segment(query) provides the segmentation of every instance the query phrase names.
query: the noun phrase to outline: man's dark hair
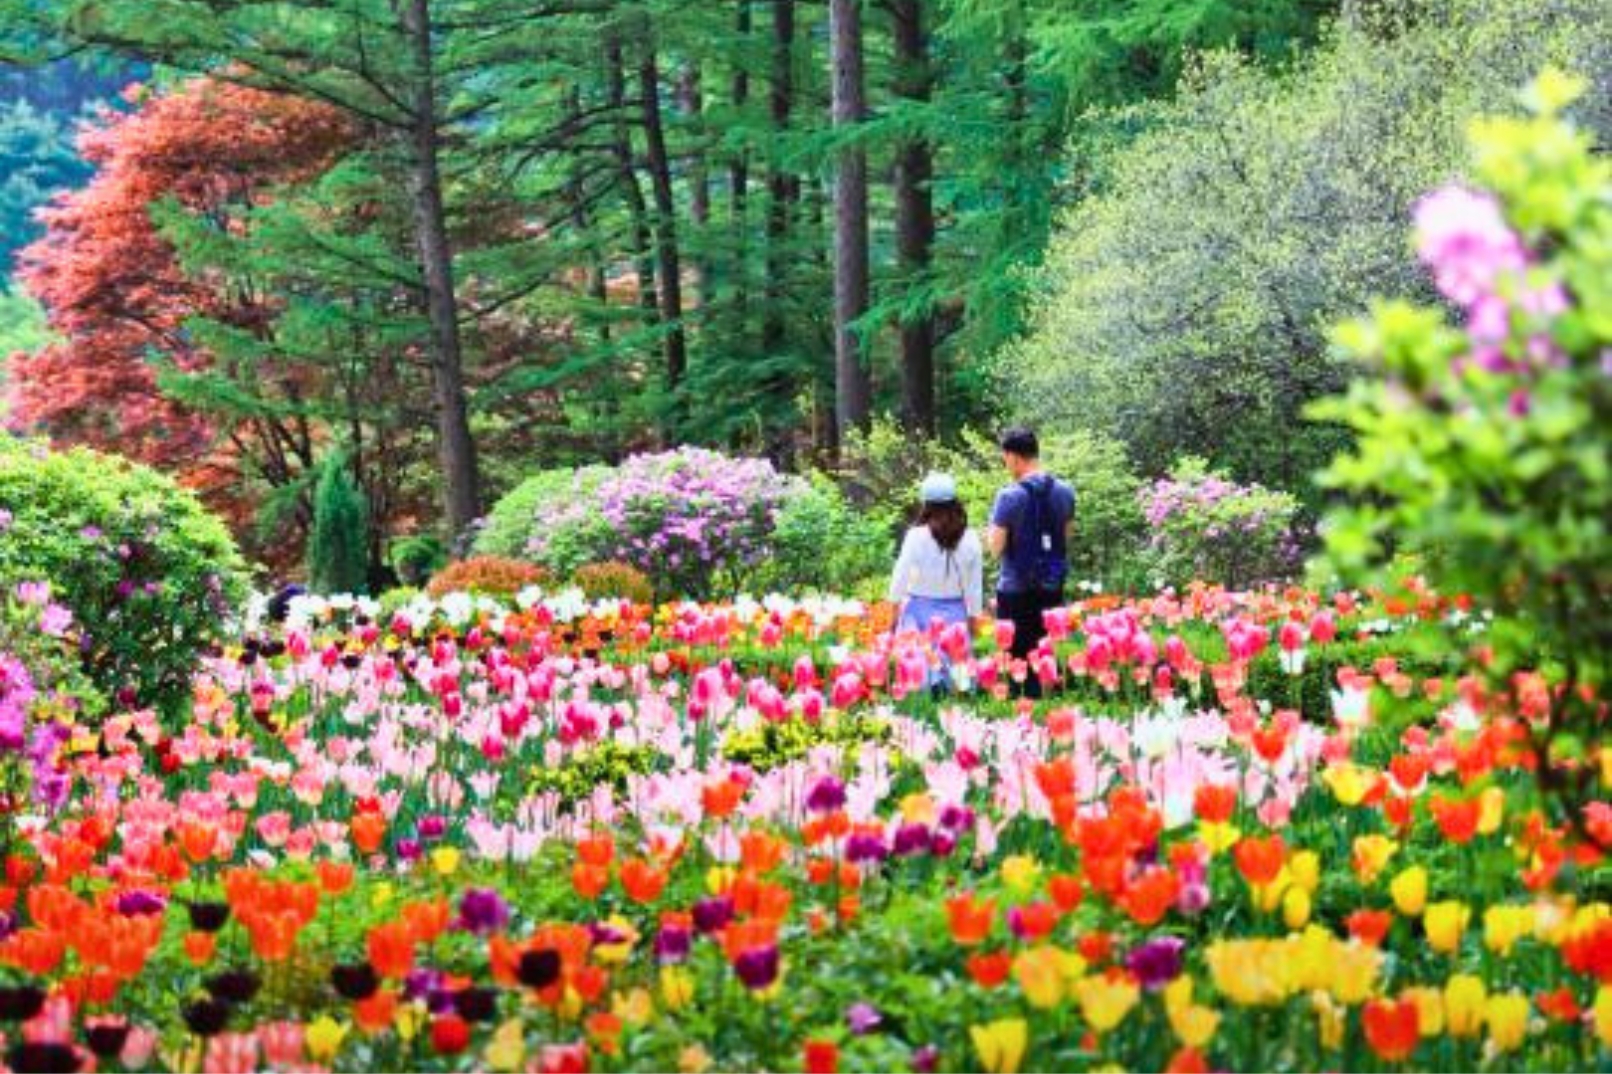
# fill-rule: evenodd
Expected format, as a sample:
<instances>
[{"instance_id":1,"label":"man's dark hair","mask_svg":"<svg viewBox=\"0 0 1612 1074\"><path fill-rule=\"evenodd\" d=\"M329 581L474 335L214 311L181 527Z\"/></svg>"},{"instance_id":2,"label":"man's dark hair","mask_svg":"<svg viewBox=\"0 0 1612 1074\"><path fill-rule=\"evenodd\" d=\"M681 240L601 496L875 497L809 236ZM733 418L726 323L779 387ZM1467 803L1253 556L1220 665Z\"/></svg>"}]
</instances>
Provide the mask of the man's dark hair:
<instances>
[{"instance_id":1,"label":"man's dark hair","mask_svg":"<svg viewBox=\"0 0 1612 1074\"><path fill-rule=\"evenodd\" d=\"M1034 431L1024 426L1014 426L1003 432L999 441L1000 450L1027 459L1037 459L1039 455L1039 443Z\"/></svg>"}]
</instances>

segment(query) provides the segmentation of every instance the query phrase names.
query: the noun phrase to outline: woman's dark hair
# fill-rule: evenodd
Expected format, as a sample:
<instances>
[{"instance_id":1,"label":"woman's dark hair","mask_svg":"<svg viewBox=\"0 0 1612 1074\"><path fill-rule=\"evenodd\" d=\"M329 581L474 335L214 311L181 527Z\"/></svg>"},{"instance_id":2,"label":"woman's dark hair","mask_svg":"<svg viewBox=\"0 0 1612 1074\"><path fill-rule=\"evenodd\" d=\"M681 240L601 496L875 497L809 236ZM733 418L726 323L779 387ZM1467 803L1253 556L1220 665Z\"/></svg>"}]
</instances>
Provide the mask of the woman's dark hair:
<instances>
[{"instance_id":1,"label":"woman's dark hair","mask_svg":"<svg viewBox=\"0 0 1612 1074\"><path fill-rule=\"evenodd\" d=\"M999 441L999 447L1005 452L1027 459L1037 459L1039 455L1038 439L1035 432L1027 427L1015 426L1004 431Z\"/></svg>"},{"instance_id":2,"label":"woman's dark hair","mask_svg":"<svg viewBox=\"0 0 1612 1074\"><path fill-rule=\"evenodd\" d=\"M920 525L927 526L932 536L941 549L950 552L956 549L968 526L965 508L958 500L923 504L918 521Z\"/></svg>"}]
</instances>

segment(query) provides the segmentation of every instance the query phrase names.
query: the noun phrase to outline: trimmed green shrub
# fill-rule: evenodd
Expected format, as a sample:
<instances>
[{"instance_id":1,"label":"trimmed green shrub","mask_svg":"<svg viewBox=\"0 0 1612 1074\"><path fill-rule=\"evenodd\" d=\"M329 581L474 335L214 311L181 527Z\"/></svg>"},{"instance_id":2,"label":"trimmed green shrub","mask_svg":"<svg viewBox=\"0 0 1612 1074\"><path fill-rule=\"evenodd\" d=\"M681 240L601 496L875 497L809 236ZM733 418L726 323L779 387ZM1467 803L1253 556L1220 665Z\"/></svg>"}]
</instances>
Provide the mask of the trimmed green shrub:
<instances>
[{"instance_id":1,"label":"trimmed green shrub","mask_svg":"<svg viewBox=\"0 0 1612 1074\"><path fill-rule=\"evenodd\" d=\"M855 509L826 475L813 475L809 489L789 499L780 510L772 535L773 555L761 568L756 587L759 591L848 593L863 581L875 577L883 587L895 550L889 532L868 515Z\"/></svg>"},{"instance_id":2,"label":"trimmed green shrub","mask_svg":"<svg viewBox=\"0 0 1612 1074\"><path fill-rule=\"evenodd\" d=\"M0 585L47 580L56 598L71 611L81 632L82 667L102 692L122 705L149 704L174 717L182 711L198 655L224 635L228 621L248 593L246 566L224 524L204 509L193 494L151 469L84 449L56 453L37 443L0 438Z\"/></svg>"},{"instance_id":3,"label":"trimmed green shrub","mask_svg":"<svg viewBox=\"0 0 1612 1074\"><path fill-rule=\"evenodd\" d=\"M538 516L548 507L589 497L598 485L610 472L609 467L590 466L540 471L528 477L498 501L483 519L473 545L474 554L521 558L530 556ZM580 560L567 566L573 568L586 560Z\"/></svg>"},{"instance_id":4,"label":"trimmed green shrub","mask_svg":"<svg viewBox=\"0 0 1612 1074\"><path fill-rule=\"evenodd\" d=\"M447 564L449 560L447 549L439 538L429 534L420 534L398 539L392 542L389 549L391 563L403 585L410 587L416 587L424 584Z\"/></svg>"},{"instance_id":5,"label":"trimmed green shrub","mask_svg":"<svg viewBox=\"0 0 1612 1074\"><path fill-rule=\"evenodd\" d=\"M323 594L368 592L369 509L367 499L352 477L343 457L337 453L326 460L314 495L314 520L308 543L307 554L310 583L314 592Z\"/></svg>"}]
</instances>

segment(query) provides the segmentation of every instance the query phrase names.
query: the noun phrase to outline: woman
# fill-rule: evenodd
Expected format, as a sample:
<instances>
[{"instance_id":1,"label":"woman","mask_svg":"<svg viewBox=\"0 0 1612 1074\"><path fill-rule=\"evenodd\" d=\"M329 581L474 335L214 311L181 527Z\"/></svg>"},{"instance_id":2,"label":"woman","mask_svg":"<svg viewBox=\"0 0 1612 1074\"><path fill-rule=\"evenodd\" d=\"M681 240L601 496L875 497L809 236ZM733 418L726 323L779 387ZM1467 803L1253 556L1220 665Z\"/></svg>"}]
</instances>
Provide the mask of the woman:
<instances>
[{"instance_id":1,"label":"woman","mask_svg":"<svg viewBox=\"0 0 1612 1074\"><path fill-rule=\"evenodd\" d=\"M966 512L957 498L953 477L942 473L930 473L920 485L921 512L917 524L906 533L890 584L889 599L900 607L897 632L926 631L933 620L965 624L982 612L983 552L977 533L968 528Z\"/></svg>"}]
</instances>

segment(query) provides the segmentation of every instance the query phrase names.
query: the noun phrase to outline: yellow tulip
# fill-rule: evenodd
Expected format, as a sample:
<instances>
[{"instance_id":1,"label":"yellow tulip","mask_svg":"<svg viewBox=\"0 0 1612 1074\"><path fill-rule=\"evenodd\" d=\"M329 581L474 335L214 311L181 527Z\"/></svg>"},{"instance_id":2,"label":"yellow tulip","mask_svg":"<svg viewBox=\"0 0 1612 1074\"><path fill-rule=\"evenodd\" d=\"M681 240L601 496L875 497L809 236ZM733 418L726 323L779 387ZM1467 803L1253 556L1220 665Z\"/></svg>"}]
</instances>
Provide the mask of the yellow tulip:
<instances>
[{"instance_id":1,"label":"yellow tulip","mask_svg":"<svg viewBox=\"0 0 1612 1074\"><path fill-rule=\"evenodd\" d=\"M1296 885L1289 887L1282 900L1282 905L1284 921L1289 929L1300 929L1308 922L1312 907L1310 895L1304 887Z\"/></svg>"},{"instance_id":2,"label":"yellow tulip","mask_svg":"<svg viewBox=\"0 0 1612 1074\"><path fill-rule=\"evenodd\" d=\"M372 909L379 910L384 909L390 902L393 896L393 887L391 883L383 880L372 886L370 894L370 904Z\"/></svg>"},{"instance_id":3,"label":"yellow tulip","mask_svg":"<svg viewBox=\"0 0 1612 1074\"><path fill-rule=\"evenodd\" d=\"M1483 919L1485 945L1492 951L1502 956L1507 956L1516 942L1533 931L1534 923L1533 907L1524 905L1495 905L1485 911Z\"/></svg>"},{"instance_id":4,"label":"yellow tulip","mask_svg":"<svg viewBox=\"0 0 1612 1074\"><path fill-rule=\"evenodd\" d=\"M1350 807L1359 805L1373 786L1376 776L1371 770L1350 761L1328 766L1322 773L1322 778L1340 804Z\"/></svg>"},{"instance_id":5,"label":"yellow tulip","mask_svg":"<svg viewBox=\"0 0 1612 1074\"><path fill-rule=\"evenodd\" d=\"M696 1043L684 1047L679 1054L678 1067L680 1074L702 1074L710 1068L712 1060L708 1052L700 1045Z\"/></svg>"},{"instance_id":6,"label":"yellow tulip","mask_svg":"<svg viewBox=\"0 0 1612 1074\"><path fill-rule=\"evenodd\" d=\"M1458 950L1464 932L1470 918L1470 909L1463 903L1456 900L1447 900L1427 906L1423 918L1423 923L1429 946L1441 953L1450 954Z\"/></svg>"},{"instance_id":7,"label":"yellow tulip","mask_svg":"<svg viewBox=\"0 0 1612 1074\"><path fill-rule=\"evenodd\" d=\"M1229 823L1217 822L1201 822L1198 827L1198 838L1208 849L1211 855L1219 855L1240 840L1241 834L1240 830Z\"/></svg>"},{"instance_id":8,"label":"yellow tulip","mask_svg":"<svg viewBox=\"0 0 1612 1074\"><path fill-rule=\"evenodd\" d=\"M1482 1028L1487 992L1485 984L1481 978L1468 974L1454 974L1447 980L1443 994L1446 1024L1449 1034L1455 1037L1475 1037Z\"/></svg>"},{"instance_id":9,"label":"yellow tulip","mask_svg":"<svg viewBox=\"0 0 1612 1074\"><path fill-rule=\"evenodd\" d=\"M425 1017L425 1006L420 1000L399 1005L394 1016L394 1025L401 1039L406 1042L414 1040Z\"/></svg>"},{"instance_id":10,"label":"yellow tulip","mask_svg":"<svg viewBox=\"0 0 1612 1074\"><path fill-rule=\"evenodd\" d=\"M493 1034L483 1052L483 1059L492 1070L512 1074L523 1069L526 1053L523 1027L519 1018L504 1021Z\"/></svg>"},{"instance_id":11,"label":"yellow tulip","mask_svg":"<svg viewBox=\"0 0 1612 1074\"><path fill-rule=\"evenodd\" d=\"M1099 1033L1106 1033L1118 1025L1138 1002L1140 994L1139 988L1134 982L1123 979L1113 979L1100 975L1093 975L1082 979L1073 986L1085 1020Z\"/></svg>"},{"instance_id":12,"label":"yellow tulip","mask_svg":"<svg viewBox=\"0 0 1612 1074\"><path fill-rule=\"evenodd\" d=\"M1492 786L1485 789L1479 796L1480 810L1476 829L1479 834L1487 835L1492 834L1500 828L1504 816L1505 794L1500 787Z\"/></svg>"},{"instance_id":13,"label":"yellow tulip","mask_svg":"<svg viewBox=\"0 0 1612 1074\"><path fill-rule=\"evenodd\" d=\"M1320 875L1320 858L1318 853L1312 850L1303 850L1293 854L1288 858L1287 866L1293 883L1301 887L1308 893L1313 894L1319 885Z\"/></svg>"},{"instance_id":14,"label":"yellow tulip","mask_svg":"<svg viewBox=\"0 0 1612 1074\"><path fill-rule=\"evenodd\" d=\"M1322 1050L1331 1051L1341 1047L1347 1020L1347 1009L1333 1000L1325 991L1315 991L1310 996L1311 1006L1317 1016L1317 1026L1318 1042Z\"/></svg>"},{"instance_id":15,"label":"yellow tulip","mask_svg":"<svg viewBox=\"0 0 1612 1074\"><path fill-rule=\"evenodd\" d=\"M1445 1025L1444 998L1438 989L1424 986L1415 986L1404 989L1402 996L1413 999L1417 1004L1420 1035L1425 1038L1438 1037L1444 1030Z\"/></svg>"},{"instance_id":16,"label":"yellow tulip","mask_svg":"<svg viewBox=\"0 0 1612 1074\"><path fill-rule=\"evenodd\" d=\"M608 943L598 943L592 949L592 956L603 964L622 964L630 957L633 948L639 938L639 933L629 920L617 914L609 917L605 923L618 938Z\"/></svg>"},{"instance_id":17,"label":"yellow tulip","mask_svg":"<svg viewBox=\"0 0 1612 1074\"><path fill-rule=\"evenodd\" d=\"M1420 866L1412 866L1402 871L1394 877L1390 884L1390 892L1397 910L1404 916L1413 917L1421 915L1426 905L1428 881L1426 870Z\"/></svg>"},{"instance_id":18,"label":"yellow tulip","mask_svg":"<svg viewBox=\"0 0 1612 1074\"><path fill-rule=\"evenodd\" d=\"M991 1074L1017 1074L1028 1044L1028 1024L1023 1018L1006 1018L983 1024L971 1025L970 1034L980 1061L981 1069Z\"/></svg>"},{"instance_id":19,"label":"yellow tulip","mask_svg":"<svg viewBox=\"0 0 1612 1074\"><path fill-rule=\"evenodd\" d=\"M1612 746L1603 746L1599 752L1600 770L1600 783L1605 788L1612 789Z\"/></svg>"},{"instance_id":20,"label":"yellow tulip","mask_svg":"<svg viewBox=\"0 0 1612 1074\"><path fill-rule=\"evenodd\" d=\"M439 876L446 877L452 876L458 869L461 858L461 853L458 848L444 845L433 849L430 856L431 863L434 870Z\"/></svg>"},{"instance_id":21,"label":"yellow tulip","mask_svg":"<svg viewBox=\"0 0 1612 1074\"><path fill-rule=\"evenodd\" d=\"M612 996L611 1012L627 1026L640 1027L646 1024L653 1018L655 1011L653 1000L647 989L640 986L632 989L624 994L618 992Z\"/></svg>"},{"instance_id":22,"label":"yellow tulip","mask_svg":"<svg viewBox=\"0 0 1612 1074\"><path fill-rule=\"evenodd\" d=\"M1042 945L1022 952L1014 959L1013 970L1020 987L1031 1006L1040 1009L1049 1009L1059 1004L1064 998L1064 979L1059 951L1050 946Z\"/></svg>"},{"instance_id":23,"label":"yellow tulip","mask_svg":"<svg viewBox=\"0 0 1612 1074\"><path fill-rule=\"evenodd\" d=\"M1604 1048L1612 1049L1612 985L1603 985L1598 988L1593 1007L1594 1028L1596 1036Z\"/></svg>"},{"instance_id":24,"label":"yellow tulip","mask_svg":"<svg viewBox=\"0 0 1612 1074\"><path fill-rule=\"evenodd\" d=\"M1173 1013L1192 1005L1194 982L1190 974L1183 973L1172 980L1164 989L1162 995L1167 1013Z\"/></svg>"},{"instance_id":25,"label":"yellow tulip","mask_svg":"<svg viewBox=\"0 0 1612 1074\"><path fill-rule=\"evenodd\" d=\"M1372 834L1358 837L1353 841L1353 866L1362 883L1372 884L1385 868L1399 847L1399 842L1380 834Z\"/></svg>"},{"instance_id":26,"label":"yellow tulip","mask_svg":"<svg viewBox=\"0 0 1612 1074\"><path fill-rule=\"evenodd\" d=\"M1239 1006L1278 1005L1286 1000L1290 992L1294 970L1286 944L1263 939L1217 940L1205 950L1205 960L1216 990Z\"/></svg>"},{"instance_id":27,"label":"yellow tulip","mask_svg":"<svg viewBox=\"0 0 1612 1074\"><path fill-rule=\"evenodd\" d=\"M1502 1053L1513 1051L1522 1043L1527 1033L1530 1008L1527 996L1514 991L1491 996L1485 1005L1484 1020L1488 1030L1490 1045Z\"/></svg>"},{"instance_id":28,"label":"yellow tulip","mask_svg":"<svg viewBox=\"0 0 1612 1074\"><path fill-rule=\"evenodd\" d=\"M1011 890L1018 894L1026 894L1032 890L1041 871L1041 867L1034 857L1026 855L1012 855L1003 860L1000 868L1004 884Z\"/></svg>"},{"instance_id":29,"label":"yellow tulip","mask_svg":"<svg viewBox=\"0 0 1612 1074\"><path fill-rule=\"evenodd\" d=\"M727 891L732 885L737 876L737 870L731 866L714 866L706 873L706 883L707 891L712 895L720 895Z\"/></svg>"},{"instance_id":30,"label":"yellow tulip","mask_svg":"<svg viewBox=\"0 0 1612 1074\"><path fill-rule=\"evenodd\" d=\"M692 1001L694 994L694 980L689 971L679 966L670 965L662 967L660 974L660 986L662 1003L670 1011L680 1010Z\"/></svg>"},{"instance_id":31,"label":"yellow tulip","mask_svg":"<svg viewBox=\"0 0 1612 1074\"><path fill-rule=\"evenodd\" d=\"M1189 1003L1181 1007L1168 1010L1167 1014L1173 1031L1184 1047L1202 1048L1213 1038L1220 1020L1220 1014L1212 1008Z\"/></svg>"},{"instance_id":32,"label":"yellow tulip","mask_svg":"<svg viewBox=\"0 0 1612 1074\"><path fill-rule=\"evenodd\" d=\"M328 1015L323 1015L306 1027L304 1035L304 1045L310 1058L321 1064L329 1064L336 1054L349 1029L344 1023L340 1023Z\"/></svg>"},{"instance_id":33,"label":"yellow tulip","mask_svg":"<svg viewBox=\"0 0 1612 1074\"><path fill-rule=\"evenodd\" d=\"M900 809L904 821L910 824L919 824L932 825L938 817L934 799L926 793L914 793L906 796L901 800Z\"/></svg>"},{"instance_id":34,"label":"yellow tulip","mask_svg":"<svg viewBox=\"0 0 1612 1074\"><path fill-rule=\"evenodd\" d=\"M1334 998L1348 1005L1356 1005L1365 1002L1375 992L1384 957L1380 949L1356 942L1335 939L1332 946L1331 959L1331 973L1328 988Z\"/></svg>"}]
</instances>

